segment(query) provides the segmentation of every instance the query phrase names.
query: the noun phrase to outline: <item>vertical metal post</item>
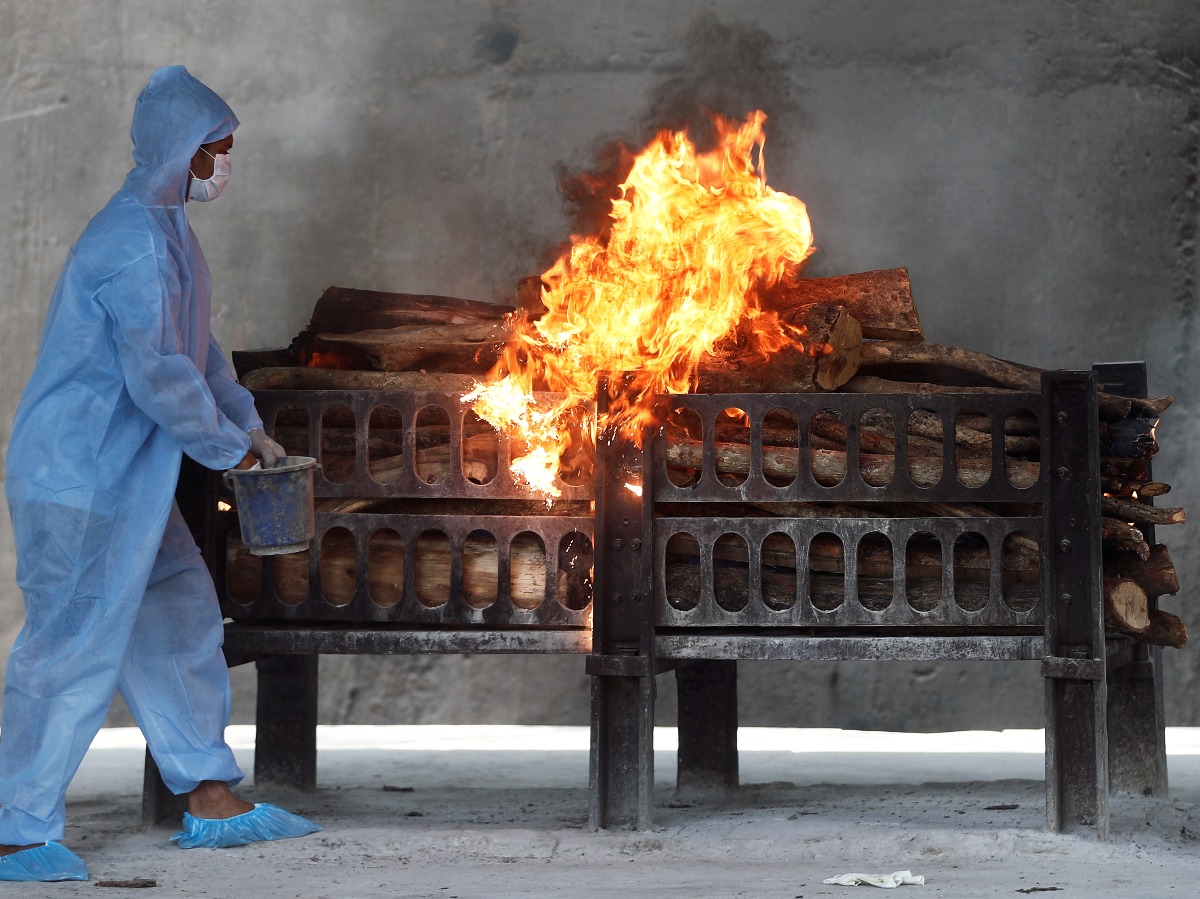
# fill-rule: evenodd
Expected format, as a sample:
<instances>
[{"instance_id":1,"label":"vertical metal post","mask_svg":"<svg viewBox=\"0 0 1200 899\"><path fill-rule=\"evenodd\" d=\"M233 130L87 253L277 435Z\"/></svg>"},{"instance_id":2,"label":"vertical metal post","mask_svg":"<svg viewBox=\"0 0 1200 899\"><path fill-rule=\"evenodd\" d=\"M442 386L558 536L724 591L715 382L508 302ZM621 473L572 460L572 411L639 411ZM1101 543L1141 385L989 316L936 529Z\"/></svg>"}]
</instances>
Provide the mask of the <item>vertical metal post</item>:
<instances>
[{"instance_id":1,"label":"vertical metal post","mask_svg":"<svg viewBox=\"0 0 1200 899\"><path fill-rule=\"evenodd\" d=\"M737 699L737 660L680 660L675 669L678 698L677 790L681 793L731 789L737 787L739 780L737 741L738 720Z\"/></svg>"},{"instance_id":2,"label":"vertical metal post","mask_svg":"<svg viewBox=\"0 0 1200 899\"><path fill-rule=\"evenodd\" d=\"M162 779L157 765L148 748L145 753L142 807L142 822L144 827L154 827L166 824L177 826L181 823L183 814L187 809L187 797L174 794L168 789Z\"/></svg>"},{"instance_id":3,"label":"vertical metal post","mask_svg":"<svg viewBox=\"0 0 1200 899\"><path fill-rule=\"evenodd\" d=\"M257 661L258 684L254 773L256 789L268 785L278 785L312 792L316 786L316 740L318 673L318 655L268 655Z\"/></svg>"},{"instance_id":4,"label":"vertical metal post","mask_svg":"<svg viewBox=\"0 0 1200 899\"><path fill-rule=\"evenodd\" d=\"M655 688L654 624L651 579L652 537L650 517L651 490L647 448L620 434L597 435L595 537L593 611L593 653L587 660L587 672L592 678L589 826L593 829L613 827L651 828L653 819L653 735ZM606 410L611 392L623 389L624 376L609 376L599 388L598 410Z\"/></svg>"},{"instance_id":5,"label":"vertical metal post","mask_svg":"<svg viewBox=\"0 0 1200 899\"><path fill-rule=\"evenodd\" d=\"M1162 673L1162 648L1137 642L1132 662L1109 673L1108 691L1109 768L1111 789L1149 796L1166 796L1168 791L1168 773L1165 743L1165 718ZM1145 362L1126 362L1094 366L1101 390L1118 395L1143 398L1149 395ZM1153 525L1139 526L1148 544L1156 543ZM1151 608L1156 608L1156 599L1151 598ZM1152 476L1147 462L1147 480Z\"/></svg>"},{"instance_id":6,"label":"vertical metal post","mask_svg":"<svg viewBox=\"0 0 1200 899\"><path fill-rule=\"evenodd\" d=\"M1046 372L1041 378L1050 439L1042 454L1045 501L1043 586L1047 604L1045 657L1041 666L1045 678L1046 734L1047 827L1054 832L1091 826L1102 841L1108 837L1108 776L1106 652L1104 633L1101 558L1098 418L1094 374L1078 372Z\"/></svg>"}]
</instances>

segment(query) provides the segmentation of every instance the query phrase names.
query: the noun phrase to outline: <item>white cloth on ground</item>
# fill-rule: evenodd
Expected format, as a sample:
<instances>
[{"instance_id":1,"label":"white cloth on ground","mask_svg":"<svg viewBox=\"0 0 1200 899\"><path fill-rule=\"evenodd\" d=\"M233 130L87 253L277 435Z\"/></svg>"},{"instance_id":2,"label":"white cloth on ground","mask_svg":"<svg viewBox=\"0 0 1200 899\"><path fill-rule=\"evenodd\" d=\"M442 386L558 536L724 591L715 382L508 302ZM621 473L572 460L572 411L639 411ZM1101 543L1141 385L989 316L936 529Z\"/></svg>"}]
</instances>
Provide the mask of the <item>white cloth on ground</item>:
<instances>
[{"instance_id":1,"label":"white cloth on ground","mask_svg":"<svg viewBox=\"0 0 1200 899\"><path fill-rule=\"evenodd\" d=\"M912 875L910 871L905 870L883 875L852 873L840 875L823 880L824 884L853 886L860 885L867 885L885 888L893 888L903 885L924 885L924 875Z\"/></svg>"}]
</instances>

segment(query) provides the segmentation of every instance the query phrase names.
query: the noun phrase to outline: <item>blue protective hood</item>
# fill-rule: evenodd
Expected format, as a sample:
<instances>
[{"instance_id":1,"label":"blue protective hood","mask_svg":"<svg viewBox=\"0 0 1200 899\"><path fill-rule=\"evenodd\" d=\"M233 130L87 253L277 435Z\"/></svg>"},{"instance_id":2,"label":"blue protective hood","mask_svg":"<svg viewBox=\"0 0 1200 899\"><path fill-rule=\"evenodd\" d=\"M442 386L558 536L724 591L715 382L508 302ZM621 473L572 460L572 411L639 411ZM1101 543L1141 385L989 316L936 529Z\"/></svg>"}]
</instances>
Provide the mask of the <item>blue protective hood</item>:
<instances>
[{"instance_id":1,"label":"blue protective hood","mask_svg":"<svg viewBox=\"0 0 1200 899\"><path fill-rule=\"evenodd\" d=\"M147 206L180 206L184 203L190 162L200 145L221 139L233 133L239 123L231 108L214 92L194 77L182 66L170 66L156 70L137 100L131 130L135 167L127 176L125 187L138 201Z\"/></svg>"}]
</instances>

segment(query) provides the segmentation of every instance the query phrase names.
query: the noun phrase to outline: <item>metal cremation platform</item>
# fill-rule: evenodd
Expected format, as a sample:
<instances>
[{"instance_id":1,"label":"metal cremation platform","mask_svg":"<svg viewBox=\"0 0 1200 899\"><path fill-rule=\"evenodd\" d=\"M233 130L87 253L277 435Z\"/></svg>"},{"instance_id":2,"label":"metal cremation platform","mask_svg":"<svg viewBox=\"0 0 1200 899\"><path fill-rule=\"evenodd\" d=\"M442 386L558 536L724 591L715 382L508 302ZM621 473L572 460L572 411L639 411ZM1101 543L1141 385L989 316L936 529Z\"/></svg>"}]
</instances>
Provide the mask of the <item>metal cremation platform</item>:
<instances>
[{"instance_id":1,"label":"metal cremation platform","mask_svg":"<svg viewBox=\"0 0 1200 899\"><path fill-rule=\"evenodd\" d=\"M212 570L227 619L225 651L231 665L255 661L259 672L255 781L315 788L317 664L319 654L512 653L577 654L592 677L590 823L595 828L652 826L655 674L674 669L678 685L679 787L733 787L738 782L736 670L737 660L998 660L1039 663L1045 682L1047 825L1052 831L1089 828L1106 838L1110 789L1164 795L1166 774L1159 651L1128 638L1104 635L1097 383L1109 392L1145 396L1145 366L1132 363L1044 374L1040 393L710 395L668 397L669 411L692 422L697 476L684 484L671 479L661 436L636 445L601 439L591 483L568 486L550 508L508 475L508 442L499 438L483 485L464 473L464 407L453 395L353 391L269 391L255 395L263 420L297 454L296 421L313 456L329 445L332 424L352 443L354 465L329 466L316 478L319 501L378 499L382 510L318 512L316 537L304 562L265 557L251 587L230 584L226 562L237 513L218 511L220 480L194 472L181 478L180 501ZM796 422L799 461L811 459L813 415L833 415L846 426L846 468L838 484L824 486L805 463L790 480L775 471L762 443L767 416ZM944 434L940 479L923 487L911 475L906 423L913 413L937 415ZM993 434L990 473L970 479L957 467L954 424L963 413L988 416ZM1017 487L1006 468L1003 437L1010 415L1035 420L1042 452L1032 481ZM867 414L896 423L894 473L886 485L864 475L859 424ZM739 409L750 439L744 478L717 477L717 423L728 409ZM1004 555L1010 540L1036 541L1040 575L1033 584L1014 585L1002 575ZM423 466L420 427L432 412L450 430L449 466L438 476ZM818 501L863 510L854 517L746 517L735 510ZM908 555L916 539L940 547L940 567L931 580L913 580ZM987 576L966 584L954 576L960 548L986 546ZM148 760L144 815L161 821L174 807ZM843 572L813 571L809 551L817 539L842 547ZM1013 515L948 516L940 504L1008 503ZM861 546L891 558L891 571L860 572ZM482 548L497 560L492 583L479 587L475 560ZM534 592L515 580L518 546L521 565L538 569ZM404 560L403 572L380 573L381 548ZM904 515L871 515L872 504L904 505ZM440 575L422 568L429 557L441 561ZM326 558L339 551L337 572Z\"/></svg>"}]
</instances>

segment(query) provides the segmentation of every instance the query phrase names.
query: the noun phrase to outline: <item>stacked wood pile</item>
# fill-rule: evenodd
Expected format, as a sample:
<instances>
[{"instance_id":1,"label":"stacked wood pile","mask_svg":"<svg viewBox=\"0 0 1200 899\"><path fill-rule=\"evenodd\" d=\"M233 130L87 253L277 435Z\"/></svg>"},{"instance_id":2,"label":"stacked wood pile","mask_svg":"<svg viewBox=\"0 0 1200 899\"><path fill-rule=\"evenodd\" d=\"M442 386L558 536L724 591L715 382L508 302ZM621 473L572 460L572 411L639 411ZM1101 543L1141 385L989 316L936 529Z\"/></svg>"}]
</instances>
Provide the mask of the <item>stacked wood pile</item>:
<instances>
[{"instance_id":1,"label":"stacked wood pile","mask_svg":"<svg viewBox=\"0 0 1200 899\"><path fill-rule=\"evenodd\" d=\"M761 305L809 336L804 346L762 358L731 339L723 362L701 368L697 393L725 393L834 391L907 394L1039 392L1041 370L968 350L925 342L905 268L818 279L791 279L760 298ZM287 350L233 354L243 384L252 390L358 389L466 392L501 359L513 317L541 315L541 281L536 278L521 281L513 307L442 297L330 288L318 301L310 323ZM1156 644L1183 647L1188 637L1181 619L1155 607L1157 598L1180 588L1167 547L1148 544L1140 527L1184 523L1184 509L1150 505L1171 487L1150 477L1150 459L1158 449L1153 428L1172 399L1138 400L1103 394L1099 397L1105 597L1108 628ZM944 437L939 416L921 412L898 424L879 409L859 422L861 472L869 484L887 485L894 475L896 424L906 427L910 474L918 484L935 484L941 475ZM846 474L846 423L834 415L813 418L810 460L800 459L795 420L769 416L763 427L763 474L775 483L789 484L808 463L818 483L835 484ZM760 517L995 517L1037 513L1007 505L804 504L747 505L721 514ZM986 415L962 414L955 423L954 441L958 474L967 485L985 483L991 472L993 428ZM1036 481L1040 454L1038 422L1032 415L1014 415L1004 422L1004 474L1019 487ZM674 415L666 424L668 464L677 483L688 483L700 467L702 444L694 421ZM1003 579L1015 597L1037 592L1040 556L1036 541L1013 535L1002 552ZM749 475L749 431L733 414L717 426L717 474L735 484ZM918 606L939 601L941 554L935 542L908 547L909 601ZM495 433L469 415L463 441L464 471L482 483L495 475ZM863 544L859 554L860 595L868 606L876 593L882 606L890 599L891 549ZM987 548L967 543L954 547L956 579L962 581L965 608L988 582ZM814 604L821 608L824 583L835 584L843 572L843 550L835 541L814 543L809 557ZM419 422L417 472L449 466L449 422ZM324 422L321 452L326 474L353 464L353 422ZM399 431L372 422L371 471L382 482L400 467ZM540 596L536 554L514 553L513 576L526 596ZM485 582L498 566L495 548L465 558L468 582ZM294 453L311 453L303 424L281 420L275 436ZM695 547L672 546L682 563L673 570L683 585L694 572ZM735 565L748 561L743 540L718 544L716 557ZM786 570L789 546L763 548L773 571ZM326 502L330 510L355 511L373 508L368 500ZM250 564L237 551L230 559L231 578ZM448 567L433 564L434 580L448 585ZM347 559L338 568L353 571L352 546ZM581 578L567 592L579 594Z\"/></svg>"}]
</instances>

